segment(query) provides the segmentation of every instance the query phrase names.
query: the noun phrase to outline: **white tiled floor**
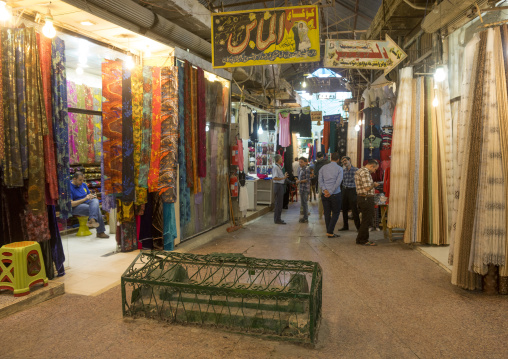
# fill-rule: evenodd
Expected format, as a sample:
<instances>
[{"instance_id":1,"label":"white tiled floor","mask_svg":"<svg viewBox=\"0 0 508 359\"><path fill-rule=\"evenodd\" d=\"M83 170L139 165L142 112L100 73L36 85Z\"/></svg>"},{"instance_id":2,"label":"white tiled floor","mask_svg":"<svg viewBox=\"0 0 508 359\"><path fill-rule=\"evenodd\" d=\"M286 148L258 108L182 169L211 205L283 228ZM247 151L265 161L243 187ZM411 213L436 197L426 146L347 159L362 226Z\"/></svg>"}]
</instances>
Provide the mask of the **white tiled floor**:
<instances>
[{"instance_id":1,"label":"white tiled floor","mask_svg":"<svg viewBox=\"0 0 508 359\"><path fill-rule=\"evenodd\" d=\"M65 283L65 292L75 294L95 296L111 288L120 283L121 276L128 266L138 254L139 250L127 253L116 252L116 242L114 234L109 234L110 239L102 239L96 238L96 231L92 229L92 235L84 237L76 237L75 234L62 236L62 240L66 259L65 265L66 269L66 275L54 280ZM106 226L106 233L109 233L109 226ZM104 255L113 253L113 254L103 257Z\"/></svg>"}]
</instances>

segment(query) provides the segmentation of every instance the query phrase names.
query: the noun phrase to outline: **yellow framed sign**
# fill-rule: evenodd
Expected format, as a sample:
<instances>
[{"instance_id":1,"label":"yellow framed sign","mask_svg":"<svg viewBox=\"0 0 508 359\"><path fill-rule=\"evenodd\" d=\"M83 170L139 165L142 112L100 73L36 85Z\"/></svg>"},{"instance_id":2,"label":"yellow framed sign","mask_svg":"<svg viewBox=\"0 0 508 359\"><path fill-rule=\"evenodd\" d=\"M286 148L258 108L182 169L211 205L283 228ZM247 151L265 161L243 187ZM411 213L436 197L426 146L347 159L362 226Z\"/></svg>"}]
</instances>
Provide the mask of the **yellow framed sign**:
<instances>
[{"instance_id":1,"label":"yellow framed sign","mask_svg":"<svg viewBox=\"0 0 508 359\"><path fill-rule=\"evenodd\" d=\"M240 67L261 65L320 61L319 20L317 6L298 6L289 7L229 12L212 14L212 63L214 68Z\"/></svg>"}]
</instances>

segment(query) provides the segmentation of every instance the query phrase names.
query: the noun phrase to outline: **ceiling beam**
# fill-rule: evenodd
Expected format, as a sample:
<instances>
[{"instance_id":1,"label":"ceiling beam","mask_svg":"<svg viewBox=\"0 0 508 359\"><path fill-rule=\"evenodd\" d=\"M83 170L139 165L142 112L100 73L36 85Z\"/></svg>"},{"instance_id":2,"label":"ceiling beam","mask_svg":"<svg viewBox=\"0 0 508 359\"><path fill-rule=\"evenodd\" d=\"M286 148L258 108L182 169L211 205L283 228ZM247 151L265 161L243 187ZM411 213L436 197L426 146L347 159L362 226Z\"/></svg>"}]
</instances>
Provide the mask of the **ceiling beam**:
<instances>
[{"instance_id":1,"label":"ceiling beam","mask_svg":"<svg viewBox=\"0 0 508 359\"><path fill-rule=\"evenodd\" d=\"M339 0L335 0L336 4L337 4L348 10L352 12L355 12L355 9L350 6ZM372 21L373 19L373 18L366 15L358 11L358 16L359 16L367 20Z\"/></svg>"},{"instance_id":2,"label":"ceiling beam","mask_svg":"<svg viewBox=\"0 0 508 359\"><path fill-rule=\"evenodd\" d=\"M326 29L337 25L354 17L358 15L354 14L350 16L349 16L338 21L334 23L327 26Z\"/></svg>"},{"instance_id":3,"label":"ceiling beam","mask_svg":"<svg viewBox=\"0 0 508 359\"><path fill-rule=\"evenodd\" d=\"M356 0L355 7L355 14L353 30L356 30L357 24L358 15L359 9L359 0Z\"/></svg>"},{"instance_id":4,"label":"ceiling beam","mask_svg":"<svg viewBox=\"0 0 508 359\"><path fill-rule=\"evenodd\" d=\"M251 1L246 1L242 2L227 4L216 6L212 9L219 9L223 8L236 7L246 5L248 5L260 3L263 3L267 0L249 0Z\"/></svg>"}]
</instances>

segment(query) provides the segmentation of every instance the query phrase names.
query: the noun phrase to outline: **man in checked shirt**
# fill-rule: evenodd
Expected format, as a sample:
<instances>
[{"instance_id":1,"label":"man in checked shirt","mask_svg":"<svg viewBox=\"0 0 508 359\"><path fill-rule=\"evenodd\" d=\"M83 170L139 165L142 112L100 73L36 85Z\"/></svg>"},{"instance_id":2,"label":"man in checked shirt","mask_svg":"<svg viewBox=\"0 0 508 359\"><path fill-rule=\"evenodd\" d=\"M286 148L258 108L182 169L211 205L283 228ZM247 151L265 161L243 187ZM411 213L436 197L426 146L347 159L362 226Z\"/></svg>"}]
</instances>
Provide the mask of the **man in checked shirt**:
<instances>
[{"instance_id":1,"label":"man in checked shirt","mask_svg":"<svg viewBox=\"0 0 508 359\"><path fill-rule=\"evenodd\" d=\"M377 170L379 166L378 162L375 160L369 160L367 164L356 172L355 176L355 180L357 195L357 203L359 211L362 215L360 228L356 240L356 244L370 246L374 246L377 244L369 241L369 226L372 222L373 218L375 205L374 198L375 193L373 189L381 184L373 181L371 174Z\"/></svg>"}]
</instances>

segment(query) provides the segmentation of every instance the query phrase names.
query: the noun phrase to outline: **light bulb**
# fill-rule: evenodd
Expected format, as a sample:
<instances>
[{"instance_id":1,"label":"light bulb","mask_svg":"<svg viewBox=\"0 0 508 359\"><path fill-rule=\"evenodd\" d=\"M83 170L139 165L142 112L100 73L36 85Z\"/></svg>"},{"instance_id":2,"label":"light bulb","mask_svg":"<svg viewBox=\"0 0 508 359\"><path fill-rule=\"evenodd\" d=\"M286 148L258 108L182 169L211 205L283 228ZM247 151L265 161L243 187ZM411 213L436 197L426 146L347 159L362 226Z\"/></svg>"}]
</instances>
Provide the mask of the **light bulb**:
<instances>
[{"instance_id":1,"label":"light bulb","mask_svg":"<svg viewBox=\"0 0 508 359\"><path fill-rule=\"evenodd\" d=\"M145 57L151 57L151 52L148 46L147 47L147 48L145 52Z\"/></svg>"},{"instance_id":2,"label":"light bulb","mask_svg":"<svg viewBox=\"0 0 508 359\"><path fill-rule=\"evenodd\" d=\"M434 77L435 81L437 82L441 82L445 80L446 76L446 74L443 67L438 67L435 72Z\"/></svg>"},{"instance_id":3,"label":"light bulb","mask_svg":"<svg viewBox=\"0 0 508 359\"><path fill-rule=\"evenodd\" d=\"M437 107L439 105L439 101L438 100L437 95L436 95L432 103L433 107Z\"/></svg>"},{"instance_id":4,"label":"light bulb","mask_svg":"<svg viewBox=\"0 0 508 359\"><path fill-rule=\"evenodd\" d=\"M56 31L53 25L52 17L48 16L47 18L46 16L45 24L42 30L43 34L48 38L54 38L56 35Z\"/></svg>"},{"instance_id":5,"label":"light bulb","mask_svg":"<svg viewBox=\"0 0 508 359\"><path fill-rule=\"evenodd\" d=\"M133 56L129 56L125 62L126 67L129 69L133 69L135 65L132 57Z\"/></svg>"},{"instance_id":6,"label":"light bulb","mask_svg":"<svg viewBox=\"0 0 508 359\"><path fill-rule=\"evenodd\" d=\"M77 67L76 72L78 75L82 75L84 71L83 70L81 67Z\"/></svg>"},{"instance_id":7,"label":"light bulb","mask_svg":"<svg viewBox=\"0 0 508 359\"><path fill-rule=\"evenodd\" d=\"M263 129L260 127L259 126L258 133L259 135L263 134Z\"/></svg>"},{"instance_id":8,"label":"light bulb","mask_svg":"<svg viewBox=\"0 0 508 359\"><path fill-rule=\"evenodd\" d=\"M302 84L302 87L305 88L306 88L307 85L305 79Z\"/></svg>"},{"instance_id":9,"label":"light bulb","mask_svg":"<svg viewBox=\"0 0 508 359\"><path fill-rule=\"evenodd\" d=\"M0 1L0 21L5 22L5 21L9 21L11 17L11 15L7 9L6 6L7 5L5 1Z\"/></svg>"},{"instance_id":10,"label":"light bulb","mask_svg":"<svg viewBox=\"0 0 508 359\"><path fill-rule=\"evenodd\" d=\"M207 133L209 130L209 125L206 125L205 129Z\"/></svg>"},{"instance_id":11,"label":"light bulb","mask_svg":"<svg viewBox=\"0 0 508 359\"><path fill-rule=\"evenodd\" d=\"M357 124L355 127L355 131L358 132L360 131L360 125Z\"/></svg>"}]
</instances>

